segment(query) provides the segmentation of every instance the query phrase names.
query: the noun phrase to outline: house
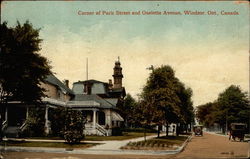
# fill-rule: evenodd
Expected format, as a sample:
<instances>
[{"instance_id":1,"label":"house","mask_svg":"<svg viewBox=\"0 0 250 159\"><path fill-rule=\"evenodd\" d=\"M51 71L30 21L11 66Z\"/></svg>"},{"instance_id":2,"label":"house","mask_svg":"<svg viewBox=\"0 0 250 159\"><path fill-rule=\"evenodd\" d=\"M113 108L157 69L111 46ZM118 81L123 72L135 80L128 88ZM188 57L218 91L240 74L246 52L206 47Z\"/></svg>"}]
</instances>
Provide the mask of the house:
<instances>
[{"instance_id":1,"label":"house","mask_svg":"<svg viewBox=\"0 0 250 159\"><path fill-rule=\"evenodd\" d=\"M114 82L113 84L111 78L108 83L103 82L95 80L78 81L73 83L73 89L71 90L68 85L69 81L65 79L64 84L53 75L48 75L44 83L41 83L41 87L45 89L46 97L42 100L44 108L45 127L45 131L48 135L51 131L50 127L51 125L49 117L50 109L54 109L58 107L65 107L70 108L81 111L85 114L87 118L87 122L85 126L85 135L101 135L108 136L112 135L112 128L119 127L123 121L123 119L118 112L117 106L123 103L124 98L126 95L125 89L122 85L122 80L123 76L120 62L119 60L115 62L113 78ZM2 128L6 134L17 134L24 129L26 124L26 120L29 116L29 108L34 105L25 105L18 101L10 101L5 109L5 113L2 114L4 120Z\"/></svg>"}]
</instances>

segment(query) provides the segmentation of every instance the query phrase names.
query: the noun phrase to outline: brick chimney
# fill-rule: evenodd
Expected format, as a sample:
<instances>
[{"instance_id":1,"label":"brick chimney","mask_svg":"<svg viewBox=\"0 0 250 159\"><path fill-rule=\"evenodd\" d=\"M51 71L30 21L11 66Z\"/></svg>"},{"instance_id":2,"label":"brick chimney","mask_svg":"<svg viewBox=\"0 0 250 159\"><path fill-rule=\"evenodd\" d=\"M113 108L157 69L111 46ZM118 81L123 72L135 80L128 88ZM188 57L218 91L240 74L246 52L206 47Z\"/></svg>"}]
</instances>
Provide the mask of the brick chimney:
<instances>
[{"instance_id":1,"label":"brick chimney","mask_svg":"<svg viewBox=\"0 0 250 159\"><path fill-rule=\"evenodd\" d=\"M66 87L69 88L69 80L64 80L63 82Z\"/></svg>"},{"instance_id":2,"label":"brick chimney","mask_svg":"<svg viewBox=\"0 0 250 159\"><path fill-rule=\"evenodd\" d=\"M113 80L109 79L108 86L109 89L112 89L113 87L112 81Z\"/></svg>"}]
</instances>

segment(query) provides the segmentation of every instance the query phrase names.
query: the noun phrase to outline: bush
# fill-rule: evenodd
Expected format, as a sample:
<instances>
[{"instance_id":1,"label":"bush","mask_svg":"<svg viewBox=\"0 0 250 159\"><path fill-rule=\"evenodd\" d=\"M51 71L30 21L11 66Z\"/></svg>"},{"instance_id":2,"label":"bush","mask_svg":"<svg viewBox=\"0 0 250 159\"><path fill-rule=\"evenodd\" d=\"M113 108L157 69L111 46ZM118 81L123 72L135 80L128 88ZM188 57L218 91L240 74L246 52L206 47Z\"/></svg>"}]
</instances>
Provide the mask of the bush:
<instances>
[{"instance_id":1,"label":"bush","mask_svg":"<svg viewBox=\"0 0 250 159\"><path fill-rule=\"evenodd\" d=\"M67 112L65 108L59 108L61 107L54 109L49 109L49 119L51 122L51 135L54 136L58 136L64 138L64 133L65 117Z\"/></svg>"},{"instance_id":2,"label":"bush","mask_svg":"<svg viewBox=\"0 0 250 159\"><path fill-rule=\"evenodd\" d=\"M64 138L66 142L71 144L80 143L80 142L84 137L84 131L85 127L86 119L83 115L82 112L75 110L70 109L66 109L65 123L64 132Z\"/></svg>"},{"instance_id":3,"label":"bush","mask_svg":"<svg viewBox=\"0 0 250 159\"><path fill-rule=\"evenodd\" d=\"M23 132L20 133L21 138L22 137L28 136L30 137L34 136L36 137L40 137L45 135L44 132L45 119L44 118L45 113L45 109L40 107L35 107L37 108L29 108L29 115L27 120L26 121L26 125L27 123L26 130L25 128Z\"/></svg>"},{"instance_id":4,"label":"bush","mask_svg":"<svg viewBox=\"0 0 250 159\"><path fill-rule=\"evenodd\" d=\"M112 130L112 136L119 136L124 135L122 133L122 129L119 127L113 127Z\"/></svg>"}]
</instances>

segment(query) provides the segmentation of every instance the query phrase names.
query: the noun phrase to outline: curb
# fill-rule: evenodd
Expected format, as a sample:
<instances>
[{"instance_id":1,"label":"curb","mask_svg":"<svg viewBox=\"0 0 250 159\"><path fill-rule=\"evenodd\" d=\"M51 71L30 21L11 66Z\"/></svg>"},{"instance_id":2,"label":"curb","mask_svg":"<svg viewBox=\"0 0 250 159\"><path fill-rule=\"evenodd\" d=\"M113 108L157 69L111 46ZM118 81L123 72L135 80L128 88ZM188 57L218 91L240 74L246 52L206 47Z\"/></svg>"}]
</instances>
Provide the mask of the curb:
<instances>
[{"instance_id":1,"label":"curb","mask_svg":"<svg viewBox=\"0 0 250 159\"><path fill-rule=\"evenodd\" d=\"M194 135L190 135L187 140L183 143L181 147L178 148L178 152L175 154L182 152L185 148L187 145L190 140L191 142L191 140L193 136Z\"/></svg>"},{"instance_id":2,"label":"curb","mask_svg":"<svg viewBox=\"0 0 250 159\"><path fill-rule=\"evenodd\" d=\"M5 152L38 152L57 153L76 154L96 154L115 155L124 155L122 154L131 155L170 155L177 154L183 151L186 146L191 139L192 139L192 135L186 139L186 140L180 147L175 150L166 150L168 151L160 150L156 151L152 150L124 150L118 149L120 150L96 149L80 149L60 148L55 148L35 147L26 147L6 146L0 146L0 151L4 153Z\"/></svg>"}]
</instances>

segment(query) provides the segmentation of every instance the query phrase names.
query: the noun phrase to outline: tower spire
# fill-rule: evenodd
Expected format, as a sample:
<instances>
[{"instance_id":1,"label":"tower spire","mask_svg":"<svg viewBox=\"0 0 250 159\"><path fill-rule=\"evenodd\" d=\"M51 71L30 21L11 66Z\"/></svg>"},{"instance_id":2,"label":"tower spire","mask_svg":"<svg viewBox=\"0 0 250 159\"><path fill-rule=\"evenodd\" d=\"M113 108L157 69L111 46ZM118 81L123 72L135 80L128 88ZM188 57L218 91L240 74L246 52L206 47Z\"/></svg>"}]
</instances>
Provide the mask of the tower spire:
<instances>
[{"instance_id":1,"label":"tower spire","mask_svg":"<svg viewBox=\"0 0 250 159\"><path fill-rule=\"evenodd\" d=\"M121 65L120 61L120 57L118 55L118 61L115 62L115 67L113 68L114 72L113 76L114 80L114 86L112 87L117 88L122 88L122 80L123 76L122 71L122 67L119 65Z\"/></svg>"}]
</instances>

